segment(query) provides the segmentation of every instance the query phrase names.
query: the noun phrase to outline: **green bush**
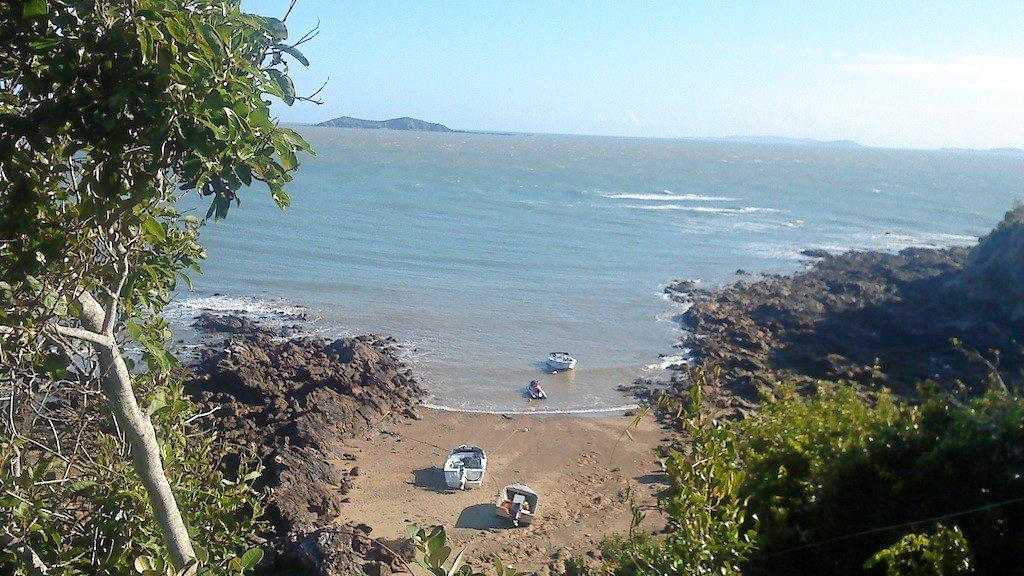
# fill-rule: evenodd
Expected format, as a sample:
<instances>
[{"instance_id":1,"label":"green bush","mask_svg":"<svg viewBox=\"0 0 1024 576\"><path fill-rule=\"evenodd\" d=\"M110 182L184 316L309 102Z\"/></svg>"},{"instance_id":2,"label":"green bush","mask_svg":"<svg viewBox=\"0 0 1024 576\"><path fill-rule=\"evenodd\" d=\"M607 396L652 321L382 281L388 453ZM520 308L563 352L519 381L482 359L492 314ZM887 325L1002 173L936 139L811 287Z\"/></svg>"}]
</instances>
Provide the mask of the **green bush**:
<instances>
[{"instance_id":1,"label":"green bush","mask_svg":"<svg viewBox=\"0 0 1024 576\"><path fill-rule=\"evenodd\" d=\"M669 533L664 539L641 536L610 541L605 550L611 569L620 574L653 574L890 575L1012 574L1024 563L1024 399L996 390L966 402L924 388L921 403L914 406L883 392L867 399L845 385L822 385L817 393L807 399L786 388L764 401L759 413L745 420L721 425L698 415L696 398L683 422L689 438L668 456L670 487L659 503L669 519Z\"/></svg>"},{"instance_id":2,"label":"green bush","mask_svg":"<svg viewBox=\"0 0 1024 576\"><path fill-rule=\"evenodd\" d=\"M146 490L124 453L126 449L114 429L94 421L88 424L69 420L73 427L53 429L61 437L65 454L76 454L73 460L57 457L58 453L27 441L26 437L0 439L0 523L6 546L0 547L0 574L37 574L32 565L45 566L49 575L80 575L173 574L158 524L154 521ZM150 386L149 405L169 479L184 513L203 565L200 574L239 574L258 563L264 553L253 546L254 536L261 525L262 503L252 484L260 473L257 461L218 441L214 432L206 427L177 382ZM231 458L230 474L224 473L223 459Z\"/></svg>"},{"instance_id":3,"label":"green bush","mask_svg":"<svg viewBox=\"0 0 1024 576\"><path fill-rule=\"evenodd\" d=\"M679 408L686 416L682 421L687 442L680 450L669 450L664 459L672 487L660 497L660 506L668 518L668 535L664 538L656 538L631 529L628 537L614 538L604 543L604 557L612 559L609 568L619 574L710 574L729 576L741 574L740 567L753 549L750 530L745 530L744 526L756 526L757 522L748 516L745 499L737 490L745 476L733 430L728 426L712 419L702 412L700 394L706 383L704 373L695 373L690 400ZM634 514L634 526L640 520Z\"/></svg>"},{"instance_id":4,"label":"green bush","mask_svg":"<svg viewBox=\"0 0 1024 576\"><path fill-rule=\"evenodd\" d=\"M909 534L900 539L897 543L877 553L865 564L866 569L878 566L885 568L885 576L956 576L970 574L974 572L971 555L966 540L958 528L949 529L939 524L933 534Z\"/></svg>"}]
</instances>

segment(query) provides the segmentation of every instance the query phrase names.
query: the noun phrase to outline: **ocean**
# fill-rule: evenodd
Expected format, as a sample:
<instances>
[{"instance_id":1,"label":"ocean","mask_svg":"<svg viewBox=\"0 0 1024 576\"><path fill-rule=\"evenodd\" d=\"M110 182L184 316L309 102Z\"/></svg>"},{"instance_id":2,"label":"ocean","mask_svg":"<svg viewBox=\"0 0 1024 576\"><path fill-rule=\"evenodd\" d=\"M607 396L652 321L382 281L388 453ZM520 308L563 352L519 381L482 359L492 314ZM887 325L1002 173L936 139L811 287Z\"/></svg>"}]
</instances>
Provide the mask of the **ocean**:
<instances>
[{"instance_id":1,"label":"ocean","mask_svg":"<svg viewBox=\"0 0 1024 576\"><path fill-rule=\"evenodd\" d=\"M264 189L243 190L241 207L232 207L227 221L207 223L201 235L210 256L192 291L181 289L166 314L179 333L187 332L195 315L203 310L244 312L270 322L288 322L292 311L310 315L307 331L332 336L379 332L400 338L410 364L430 390L429 403L450 409L484 411L602 411L630 403L615 387L641 377L659 376L664 365L681 359L684 351L673 348L681 328L673 319L682 311L662 297L663 285L675 278L696 279L710 287L765 272L790 272L806 265L803 248L896 250L910 246L969 245L993 226L1024 190L1024 162L1021 157L988 152L936 151L587 136L411 132L299 127L319 153L304 161L289 189L294 203L286 212L276 209ZM580 360L574 373L547 376L539 368L549 351L569 351ZM543 403L527 401L522 390L532 380L541 378L550 397ZM182 208L205 214L205 200L187 198Z\"/></svg>"}]
</instances>

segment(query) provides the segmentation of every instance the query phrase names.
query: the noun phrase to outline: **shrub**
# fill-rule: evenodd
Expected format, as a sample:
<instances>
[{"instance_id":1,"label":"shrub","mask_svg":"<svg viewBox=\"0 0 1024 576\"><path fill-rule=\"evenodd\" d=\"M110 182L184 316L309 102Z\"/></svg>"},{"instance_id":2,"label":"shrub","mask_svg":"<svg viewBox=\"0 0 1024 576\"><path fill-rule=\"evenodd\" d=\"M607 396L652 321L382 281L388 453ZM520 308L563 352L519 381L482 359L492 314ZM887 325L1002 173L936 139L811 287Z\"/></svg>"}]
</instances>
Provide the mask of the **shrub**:
<instances>
[{"instance_id":1,"label":"shrub","mask_svg":"<svg viewBox=\"0 0 1024 576\"><path fill-rule=\"evenodd\" d=\"M668 519L669 533L663 538L636 536L609 541L605 549L612 570L621 574L765 574L778 575L833 574L1013 574L1024 562L1024 420L1024 400L998 389L966 402L922 387L922 402L914 406L883 392L867 398L845 385L822 385L807 399L786 388L763 401L761 412L745 420L720 424L699 415L696 396L683 420L688 439L668 455L670 487L659 502Z\"/></svg>"},{"instance_id":2,"label":"shrub","mask_svg":"<svg viewBox=\"0 0 1024 576\"><path fill-rule=\"evenodd\" d=\"M114 428L104 421L66 418L67 428L56 422L52 430L62 451L28 441L29 436L0 438L0 524L5 545L0 548L0 574L37 574L45 567L47 575L78 575L173 574L160 529L153 517L146 490L124 454L126 448ZM257 461L218 441L214 432L206 428L177 382L149 384L149 407L170 481L174 484L203 565L202 574L239 574L262 559L262 550L252 547L262 510L261 499L252 484L260 472ZM230 474L222 464L225 458L231 458Z\"/></svg>"},{"instance_id":3,"label":"shrub","mask_svg":"<svg viewBox=\"0 0 1024 576\"><path fill-rule=\"evenodd\" d=\"M740 567L752 549L749 526L756 526L756 519L748 517L745 499L737 490L744 476L738 444L730 427L707 416L701 409L701 391L707 382L704 373L695 373L690 398L679 407L685 416L682 422L688 443L681 449L668 451L665 460L671 487L660 497L660 507L668 516L668 536L660 539L631 530L628 537L608 540L604 547L604 557L612 559L609 569L619 574L711 574L728 576L740 574ZM634 514L634 526L640 520Z\"/></svg>"},{"instance_id":4,"label":"shrub","mask_svg":"<svg viewBox=\"0 0 1024 576\"><path fill-rule=\"evenodd\" d=\"M940 524L933 534L909 534L900 539L897 543L876 553L865 565L866 569L879 566L885 568L885 576L959 576L973 573L971 554L966 541L958 528L949 529Z\"/></svg>"}]
</instances>

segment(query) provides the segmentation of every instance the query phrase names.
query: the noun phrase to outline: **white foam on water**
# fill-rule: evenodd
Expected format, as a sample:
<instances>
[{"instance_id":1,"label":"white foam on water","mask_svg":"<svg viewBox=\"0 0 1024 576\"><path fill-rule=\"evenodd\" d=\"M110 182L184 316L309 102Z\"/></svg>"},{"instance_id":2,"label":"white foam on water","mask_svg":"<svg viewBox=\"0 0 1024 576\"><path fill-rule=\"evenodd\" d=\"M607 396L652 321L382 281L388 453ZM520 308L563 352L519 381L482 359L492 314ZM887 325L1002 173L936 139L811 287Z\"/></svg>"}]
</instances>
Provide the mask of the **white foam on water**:
<instances>
[{"instance_id":1,"label":"white foam on water","mask_svg":"<svg viewBox=\"0 0 1024 576\"><path fill-rule=\"evenodd\" d=\"M938 248L954 246L971 246L978 242L978 237L973 235L931 232L881 231L860 231L842 235L844 241L817 243L809 247L826 250L835 253L840 253L852 250L880 250L894 252L913 247L920 248Z\"/></svg>"},{"instance_id":2,"label":"white foam on water","mask_svg":"<svg viewBox=\"0 0 1024 576\"><path fill-rule=\"evenodd\" d=\"M822 250L836 255L853 250L874 250L890 252L897 252L907 248L940 248L954 246L972 246L978 241L978 237L972 235L928 232L860 231L852 231L838 237L841 241L814 242L802 247L798 247L788 243L771 243L753 242L746 245L747 252L766 259L798 261L812 259L800 253L803 248Z\"/></svg>"},{"instance_id":3,"label":"white foam on water","mask_svg":"<svg viewBox=\"0 0 1024 576\"><path fill-rule=\"evenodd\" d=\"M674 194L667 191L663 193L641 194L629 193L607 194L602 194L601 197L612 199L622 199L648 201L697 201L714 202L718 201L729 202L740 200L738 198L721 196L709 196L694 194Z\"/></svg>"},{"instance_id":4,"label":"white foam on water","mask_svg":"<svg viewBox=\"0 0 1024 576\"><path fill-rule=\"evenodd\" d=\"M679 367L688 364L692 361L690 355L691 349L685 348L681 354L668 355L661 357L658 362L647 364L644 368L645 371L667 370L675 367Z\"/></svg>"},{"instance_id":5,"label":"white foam on water","mask_svg":"<svg viewBox=\"0 0 1024 576\"><path fill-rule=\"evenodd\" d=\"M623 205L624 208L644 210L652 210L681 211L701 213L722 214L775 213L782 212L778 209L748 206L740 208L706 207L708 206L690 206L675 204L643 204L641 205Z\"/></svg>"},{"instance_id":6,"label":"white foam on water","mask_svg":"<svg viewBox=\"0 0 1024 576\"><path fill-rule=\"evenodd\" d=\"M799 261L809 259L801 254L799 249L792 244L786 243L775 243L753 242L746 245L746 252L761 258L772 260L776 260Z\"/></svg>"},{"instance_id":7,"label":"white foam on water","mask_svg":"<svg viewBox=\"0 0 1024 576\"><path fill-rule=\"evenodd\" d=\"M202 297L187 298L172 302L164 309L164 316L170 319L185 319L194 318L205 312L224 314L232 313L243 314L258 318L265 317L291 317L308 316L310 312L309 308L291 303L281 299L274 299L270 300L253 297L233 296L208 296Z\"/></svg>"},{"instance_id":8,"label":"white foam on water","mask_svg":"<svg viewBox=\"0 0 1024 576\"><path fill-rule=\"evenodd\" d=\"M495 415L562 415L595 414L613 413L639 409L639 404L625 404L617 406L604 408L563 409L513 410L495 410L471 409L427 403L422 403L422 407L438 411L460 413Z\"/></svg>"}]
</instances>

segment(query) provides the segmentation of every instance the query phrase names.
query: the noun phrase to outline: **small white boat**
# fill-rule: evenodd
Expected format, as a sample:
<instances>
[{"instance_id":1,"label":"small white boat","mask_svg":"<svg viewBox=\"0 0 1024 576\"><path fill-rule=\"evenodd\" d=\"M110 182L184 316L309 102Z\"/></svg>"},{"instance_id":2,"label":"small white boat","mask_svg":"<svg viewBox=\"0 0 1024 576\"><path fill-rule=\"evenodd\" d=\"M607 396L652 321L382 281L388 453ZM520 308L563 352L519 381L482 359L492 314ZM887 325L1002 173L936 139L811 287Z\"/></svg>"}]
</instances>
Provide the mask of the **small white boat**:
<instances>
[{"instance_id":1,"label":"small white boat","mask_svg":"<svg viewBox=\"0 0 1024 576\"><path fill-rule=\"evenodd\" d=\"M539 500L538 494L526 485L518 484L512 484L504 487L499 494L496 506L496 512L498 516L510 520L514 526L529 526L533 521L535 517Z\"/></svg>"},{"instance_id":2,"label":"small white boat","mask_svg":"<svg viewBox=\"0 0 1024 576\"><path fill-rule=\"evenodd\" d=\"M551 352L547 359L547 366L553 371L558 371L573 370L577 364L577 359L568 353L564 352Z\"/></svg>"},{"instance_id":3,"label":"small white boat","mask_svg":"<svg viewBox=\"0 0 1024 576\"><path fill-rule=\"evenodd\" d=\"M483 449L477 446L461 445L451 450L444 466L444 473L446 485L450 488L467 490L482 485L487 463L486 455Z\"/></svg>"}]
</instances>

